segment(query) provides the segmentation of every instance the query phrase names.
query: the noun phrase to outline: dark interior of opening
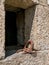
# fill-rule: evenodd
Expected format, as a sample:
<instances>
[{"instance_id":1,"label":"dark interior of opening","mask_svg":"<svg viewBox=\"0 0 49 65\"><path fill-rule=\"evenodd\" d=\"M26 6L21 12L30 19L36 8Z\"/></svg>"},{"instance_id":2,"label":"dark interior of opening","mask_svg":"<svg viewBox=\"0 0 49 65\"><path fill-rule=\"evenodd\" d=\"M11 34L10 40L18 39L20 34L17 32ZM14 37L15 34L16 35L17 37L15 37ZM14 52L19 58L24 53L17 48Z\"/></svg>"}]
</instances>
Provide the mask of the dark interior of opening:
<instances>
[{"instance_id":1,"label":"dark interior of opening","mask_svg":"<svg viewBox=\"0 0 49 65\"><path fill-rule=\"evenodd\" d=\"M19 26L19 24L17 25L17 22L19 23L19 21L21 20L21 17L20 20L17 21L17 16L19 15L17 13L22 12L23 14L22 14L23 18L24 18L24 12L23 12L24 10L22 10L20 9L21 10L16 13L16 12L13 12L13 11L5 11L5 50L6 51L5 54L6 56L5 57L12 55L13 54L18 50L24 48L24 45L22 45L18 43L18 39L17 38L18 35L17 35L18 34L18 28L20 28L21 27L21 24L20 27L18 27ZM24 38L24 33L23 33L24 31L22 31L22 35L23 35L23 37L22 38ZM21 21L23 25L24 25L24 19L23 22ZM24 29L24 26L22 26L22 29ZM21 14L20 15L21 15ZM19 19L19 18L18 18ZM20 37L21 38L21 37ZM22 39L23 40L23 39Z\"/></svg>"},{"instance_id":2,"label":"dark interior of opening","mask_svg":"<svg viewBox=\"0 0 49 65\"><path fill-rule=\"evenodd\" d=\"M16 52L15 48L17 44L17 32L16 19L16 13L11 11L6 11L5 14L5 49L6 53L5 51L6 57L10 55L11 55ZM12 50L12 51L11 52L11 50ZM14 51L13 52L13 50L14 50Z\"/></svg>"},{"instance_id":3,"label":"dark interior of opening","mask_svg":"<svg viewBox=\"0 0 49 65\"><path fill-rule=\"evenodd\" d=\"M16 38L17 33L16 22L16 13L15 12L7 11L6 12L6 16L5 19L6 17L5 22L5 45L8 46L16 45L17 43L16 44L17 40L17 36Z\"/></svg>"}]
</instances>

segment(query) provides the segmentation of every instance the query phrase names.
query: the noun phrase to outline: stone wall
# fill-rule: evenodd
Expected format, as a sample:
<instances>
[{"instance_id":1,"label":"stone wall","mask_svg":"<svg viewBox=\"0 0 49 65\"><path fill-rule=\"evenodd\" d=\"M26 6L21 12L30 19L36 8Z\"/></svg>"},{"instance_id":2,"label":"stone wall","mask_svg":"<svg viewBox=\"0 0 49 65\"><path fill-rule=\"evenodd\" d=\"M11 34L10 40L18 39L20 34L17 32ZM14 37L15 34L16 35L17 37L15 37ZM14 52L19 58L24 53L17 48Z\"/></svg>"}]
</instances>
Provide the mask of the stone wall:
<instances>
[{"instance_id":1,"label":"stone wall","mask_svg":"<svg viewBox=\"0 0 49 65\"><path fill-rule=\"evenodd\" d=\"M38 2L42 4L43 6L43 4L46 5L47 5L47 0L38 0Z\"/></svg>"},{"instance_id":2,"label":"stone wall","mask_svg":"<svg viewBox=\"0 0 49 65\"><path fill-rule=\"evenodd\" d=\"M21 62L21 65L23 64L24 65L24 64L27 65L25 64L30 65L35 65L33 64L38 65L49 65L49 6L46 6L47 2L46 0L39 0L40 3L37 5L35 5L31 7L26 9L25 12L25 41L27 41L29 39L33 40L34 44L34 48L38 50L40 50L36 52L36 56L33 52L33 55L29 54L31 55L27 54L29 55L25 54L27 55L23 54L25 55L19 54L20 55L17 54L16 58L20 58L18 59L17 60L19 64L20 65ZM3 58L5 55L4 49L5 43L4 45L5 39L5 25L4 27L5 21L5 16L4 5L3 4L4 0L1 0L0 5L0 58ZM17 17L18 21L19 22L17 22L19 27L18 28L18 33L17 31L18 35L19 37L20 35L20 39L17 41L21 41L22 44L21 38L22 39L23 39L23 35L22 37L23 34L19 34L22 33L22 30L24 33L23 28L23 24L22 23L23 19L21 20L19 19L23 18L21 13L17 16L18 18ZM8 64L9 63L11 62L11 64L12 65L13 64L14 65L14 63L17 63L15 58L15 62L11 61L10 62L8 61L7 61L8 63L7 64L6 63L5 61L5 64L6 65L9 65ZM35 55L34 57L32 56ZM31 61L30 59L31 57ZM23 62L22 60L23 58ZM43 5L44 4L46 5ZM29 61L26 61L27 60Z\"/></svg>"},{"instance_id":3,"label":"stone wall","mask_svg":"<svg viewBox=\"0 0 49 65\"><path fill-rule=\"evenodd\" d=\"M25 40L27 40L30 39L33 40L34 43L34 48L40 51L40 54L43 52L44 53L44 56L42 56L43 59L43 62L42 62L38 60L39 61L39 63L37 64L37 62L35 62L35 65L38 65L39 64L39 65L41 64L41 65L49 65L49 6L47 5L47 1L46 0L43 1L43 0L39 0L39 4L38 5L35 5L25 10ZM38 52L37 52L37 55L38 55ZM39 57L41 57L41 55ZM46 54L45 53L46 53ZM42 54L43 55L43 54ZM48 54L48 55L47 55ZM44 57L44 58L43 57ZM41 59L41 58L40 59ZM34 62L33 62L34 63ZM41 63L40 62L41 62ZM41 63L42 63L42 64ZM34 64L33 65L34 65Z\"/></svg>"},{"instance_id":4,"label":"stone wall","mask_svg":"<svg viewBox=\"0 0 49 65\"><path fill-rule=\"evenodd\" d=\"M34 45L36 49L45 50L49 49L49 6L41 5L43 4L37 4L39 5L35 5L25 10L25 40L32 39L33 40L35 44ZM41 0L41 2L42 2L42 1Z\"/></svg>"},{"instance_id":5,"label":"stone wall","mask_svg":"<svg viewBox=\"0 0 49 65\"><path fill-rule=\"evenodd\" d=\"M35 3L37 3L38 0L14 0L16 1L12 0L6 0L5 3L5 4L10 5L16 7L25 9L31 6Z\"/></svg>"},{"instance_id":6,"label":"stone wall","mask_svg":"<svg viewBox=\"0 0 49 65\"><path fill-rule=\"evenodd\" d=\"M4 42L5 44L5 15L4 6L3 2L4 4L4 0L0 0L0 59L3 58L4 58L5 54L4 47L5 49L4 45L5 46Z\"/></svg>"},{"instance_id":7,"label":"stone wall","mask_svg":"<svg viewBox=\"0 0 49 65\"><path fill-rule=\"evenodd\" d=\"M33 5L38 4L47 5L47 0L22 0L24 1L20 0L14 0L16 1L13 0L9 1L11 0L6 0L5 3L5 4L10 5L16 7L22 8L25 9L32 6Z\"/></svg>"},{"instance_id":8,"label":"stone wall","mask_svg":"<svg viewBox=\"0 0 49 65\"><path fill-rule=\"evenodd\" d=\"M29 38L30 40L31 32L31 30L33 34L32 27L33 29L33 22L35 13L36 5L33 6L25 10L25 40L26 42ZM33 38L33 35L32 36Z\"/></svg>"},{"instance_id":9,"label":"stone wall","mask_svg":"<svg viewBox=\"0 0 49 65\"><path fill-rule=\"evenodd\" d=\"M49 7L48 6L46 7L41 5L37 5L36 8L35 15L33 23L33 35L35 46L36 49L45 50L49 49Z\"/></svg>"}]
</instances>

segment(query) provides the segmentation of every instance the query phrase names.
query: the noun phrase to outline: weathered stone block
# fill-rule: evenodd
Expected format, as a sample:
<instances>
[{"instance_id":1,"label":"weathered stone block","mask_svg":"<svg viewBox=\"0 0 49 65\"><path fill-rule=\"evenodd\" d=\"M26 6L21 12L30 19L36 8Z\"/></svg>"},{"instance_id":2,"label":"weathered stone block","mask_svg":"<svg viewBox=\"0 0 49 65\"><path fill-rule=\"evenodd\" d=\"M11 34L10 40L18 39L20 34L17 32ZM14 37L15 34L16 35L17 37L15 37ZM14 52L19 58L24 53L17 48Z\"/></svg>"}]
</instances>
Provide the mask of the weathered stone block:
<instances>
[{"instance_id":1,"label":"weathered stone block","mask_svg":"<svg viewBox=\"0 0 49 65\"><path fill-rule=\"evenodd\" d=\"M5 4L15 6L13 7L17 7L25 9L33 5L33 4L37 4L38 2L38 0L14 0L16 1L13 0L9 1L11 0L6 0L5 3Z\"/></svg>"},{"instance_id":2,"label":"weathered stone block","mask_svg":"<svg viewBox=\"0 0 49 65\"><path fill-rule=\"evenodd\" d=\"M4 7L4 3L3 5L4 0L1 0L0 4L1 2L0 7L0 59L4 58L5 54L4 48L5 44L4 46L5 40L5 14Z\"/></svg>"},{"instance_id":3,"label":"weathered stone block","mask_svg":"<svg viewBox=\"0 0 49 65\"><path fill-rule=\"evenodd\" d=\"M43 51L38 51L34 52L31 54L25 54L22 52L16 53L10 56L5 59L0 61L0 65L49 65L49 50L45 50Z\"/></svg>"},{"instance_id":4,"label":"weathered stone block","mask_svg":"<svg viewBox=\"0 0 49 65\"><path fill-rule=\"evenodd\" d=\"M31 36L33 32L33 38L31 39L34 39L34 45L36 49L45 50L45 49L49 49L49 7L46 7L41 5L37 5L36 8L33 22L33 29L31 34Z\"/></svg>"},{"instance_id":5,"label":"weathered stone block","mask_svg":"<svg viewBox=\"0 0 49 65\"><path fill-rule=\"evenodd\" d=\"M15 7L19 7L24 9L28 8L33 5L35 4L48 5L47 0L22 0L18 1L20 0L14 0L16 1L13 0L9 1L11 0L6 0L5 3L5 4L10 5Z\"/></svg>"},{"instance_id":6,"label":"weathered stone block","mask_svg":"<svg viewBox=\"0 0 49 65\"><path fill-rule=\"evenodd\" d=\"M48 4L47 3L47 0L38 0L38 2L44 5Z\"/></svg>"},{"instance_id":7,"label":"weathered stone block","mask_svg":"<svg viewBox=\"0 0 49 65\"><path fill-rule=\"evenodd\" d=\"M47 49L46 54L45 61L45 65L49 65L49 51Z\"/></svg>"},{"instance_id":8,"label":"weathered stone block","mask_svg":"<svg viewBox=\"0 0 49 65\"><path fill-rule=\"evenodd\" d=\"M25 10L25 40L32 39L34 43L34 47L39 50L40 48L40 50L44 50L49 49L49 7L47 5L47 7L40 5L34 5L36 6L32 6L32 7Z\"/></svg>"}]
</instances>

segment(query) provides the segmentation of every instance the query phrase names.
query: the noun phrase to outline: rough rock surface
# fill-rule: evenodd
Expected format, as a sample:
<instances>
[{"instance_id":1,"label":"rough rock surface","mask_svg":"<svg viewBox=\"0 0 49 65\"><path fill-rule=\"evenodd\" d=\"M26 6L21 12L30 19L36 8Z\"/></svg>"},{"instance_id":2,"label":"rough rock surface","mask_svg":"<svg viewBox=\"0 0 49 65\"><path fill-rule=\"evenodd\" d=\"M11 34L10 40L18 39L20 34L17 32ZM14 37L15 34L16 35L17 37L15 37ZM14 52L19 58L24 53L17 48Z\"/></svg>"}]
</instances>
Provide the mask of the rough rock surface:
<instances>
[{"instance_id":1,"label":"rough rock surface","mask_svg":"<svg viewBox=\"0 0 49 65\"><path fill-rule=\"evenodd\" d=\"M5 36L5 24L4 26L5 22L5 14L4 7L4 3L3 5L4 0L0 0L0 59L3 58L4 58L5 54L4 48Z\"/></svg>"},{"instance_id":2,"label":"rough rock surface","mask_svg":"<svg viewBox=\"0 0 49 65\"><path fill-rule=\"evenodd\" d=\"M13 54L14 55L10 56L3 60L0 60L0 65L49 65L49 6L45 6L47 5L47 0L38 0L39 4L38 2L38 5L35 5L31 7L26 9L25 12L25 40L32 39L34 42L35 43L34 46L37 50L40 49L40 51L38 51L32 54L23 54L22 52ZM4 49L5 43L4 45L5 41L5 16L4 3L3 5L4 1L5 0L0 0L0 59L4 57L5 55ZM25 10L26 6L28 6L26 7L30 6L30 3L32 6L31 2L32 4L32 0L24 0L25 2L26 3L22 2L24 3L21 2L21 5L19 1L17 4L16 0L11 0L11 3L10 0L7 1L8 0L6 0L8 4L9 6L10 4L15 7L17 6L15 5L19 5L16 7L24 8Z\"/></svg>"},{"instance_id":3,"label":"rough rock surface","mask_svg":"<svg viewBox=\"0 0 49 65\"><path fill-rule=\"evenodd\" d=\"M16 7L24 8L25 9L35 4L38 4L47 5L47 0L14 0L16 1L12 0L11 1L9 0L5 0L5 4L10 5Z\"/></svg>"},{"instance_id":4,"label":"rough rock surface","mask_svg":"<svg viewBox=\"0 0 49 65\"><path fill-rule=\"evenodd\" d=\"M16 1L13 0L9 1L11 0L6 0L5 3L6 4L11 5L15 7L25 8L23 9L25 9L34 4L35 3L31 0L14 0ZM35 1L36 3L36 0Z\"/></svg>"},{"instance_id":5,"label":"rough rock surface","mask_svg":"<svg viewBox=\"0 0 49 65\"><path fill-rule=\"evenodd\" d=\"M23 52L16 53L6 58L6 59L0 61L0 65L49 65L49 62L48 61L49 61L49 58L48 58L49 57L49 53L48 52L49 52L49 50L45 50L45 51L36 51L36 52L34 52L32 54L25 54ZM48 62L48 63L47 62Z\"/></svg>"},{"instance_id":6,"label":"rough rock surface","mask_svg":"<svg viewBox=\"0 0 49 65\"><path fill-rule=\"evenodd\" d=\"M49 51L49 7L48 6L46 7L41 5L37 5L36 8L33 22L33 28L32 26L33 30L32 28L33 31L31 32L34 32L30 34L32 35L33 33L33 37L32 39L34 39L34 43L36 43L34 45L36 49L44 50L48 49Z\"/></svg>"},{"instance_id":7,"label":"rough rock surface","mask_svg":"<svg viewBox=\"0 0 49 65\"><path fill-rule=\"evenodd\" d=\"M25 40L32 39L34 43L34 47L37 49L44 50L49 49L49 6L37 5L35 5L25 10Z\"/></svg>"}]
</instances>

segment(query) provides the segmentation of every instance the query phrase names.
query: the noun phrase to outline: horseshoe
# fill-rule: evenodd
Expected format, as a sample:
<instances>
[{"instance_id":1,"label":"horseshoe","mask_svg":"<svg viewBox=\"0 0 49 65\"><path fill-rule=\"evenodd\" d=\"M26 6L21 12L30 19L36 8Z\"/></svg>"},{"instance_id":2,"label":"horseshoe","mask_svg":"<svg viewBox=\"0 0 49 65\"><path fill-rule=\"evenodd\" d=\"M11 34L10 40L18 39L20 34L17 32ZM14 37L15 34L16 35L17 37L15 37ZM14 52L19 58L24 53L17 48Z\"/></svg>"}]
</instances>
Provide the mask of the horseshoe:
<instances>
[{"instance_id":1,"label":"horseshoe","mask_svg":"<svg viewBox=\"0 0 49 65\"><path fill-rule=\"evenodd\" d=\"M23 51L27 53L31 53L34 47L34 43L30 40L28 40L24 47L24 50Z\"/></svg>"},{"instance_id":2,"label":"horseshoe","mask_svg":"<svg viewBox=\"0 0 49 65\"><path fill-rule=\"evenodd\" d=\"M21 49L17 50L17 53L23 51L25 53L32 53L38 51L40 51L35 49L34 50L34 45L33 41L29 40L28 40L25 45L23 49Z\"/></svg>"}]
</instances>

